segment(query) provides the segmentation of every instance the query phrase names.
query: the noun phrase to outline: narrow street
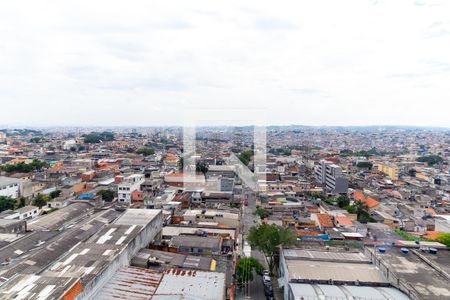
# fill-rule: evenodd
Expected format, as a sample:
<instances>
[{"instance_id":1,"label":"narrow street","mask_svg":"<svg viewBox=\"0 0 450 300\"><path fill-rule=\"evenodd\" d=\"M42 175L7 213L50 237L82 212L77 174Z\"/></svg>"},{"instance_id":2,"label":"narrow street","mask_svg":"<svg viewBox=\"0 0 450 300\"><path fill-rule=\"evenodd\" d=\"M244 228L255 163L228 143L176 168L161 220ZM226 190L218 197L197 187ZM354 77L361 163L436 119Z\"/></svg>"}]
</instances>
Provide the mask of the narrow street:
<instances>
[{"instance_id":1,"label":"narrow street","mask_svg":"<svg viewBox=\"0 0 450 300\"><path fill-rule=\"evenodd\" d=\"M244 240L245 240L250 228L261 223L258 217L253 214L256 208L256 196L254 192L248 189L244 189L244 194L246 195L248 206L244 206L243 211L242 219L241 221L243 226L242 231L244 235ZM264 286L262 276L254 273L254 278L252 282L249 282L246 291L239 294L237 299L253 299L257 300L262 299L266 299L264 291ZM259 251L253 248L250 255L255 258L263 265L265 269L268 269L267 261L263 254Z\"/></svg>"}]
</instances>

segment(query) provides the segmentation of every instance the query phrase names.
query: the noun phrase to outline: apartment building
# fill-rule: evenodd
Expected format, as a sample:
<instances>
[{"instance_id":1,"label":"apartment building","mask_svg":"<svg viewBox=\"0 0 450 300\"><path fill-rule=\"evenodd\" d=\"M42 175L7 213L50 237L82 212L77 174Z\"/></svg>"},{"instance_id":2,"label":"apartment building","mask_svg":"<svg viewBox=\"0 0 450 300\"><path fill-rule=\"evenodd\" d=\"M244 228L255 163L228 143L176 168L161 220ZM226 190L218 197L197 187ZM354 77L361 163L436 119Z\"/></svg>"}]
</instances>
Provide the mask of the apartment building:
<instances>
[{"instance_id":1,"label":"apartment building","mask_svg":"<svg viewBox=\"0 0 450 300\"><path fill-rule=\"evenodd\" d=\"M398 180L399 178L399 169L397 166L389 164L379 164L378 166L378 170L383 173L387 175L391 180Z\"/></svg>"},{"instance_id":2,"label":"apartment building","mask_svg":"<svg viewBox=\"0 0 450 300\"><path fill-rule=\"evenodd\" d=\"M123 180L118 186L118 199L119 203L125 203L129 204L132 203L132 196L133 192L138 191L140 191L141 184L145 182L145 175L143 174L133 174L123 179Z\"/></svg>"},{"instance_id":3,"label":"apartment building","mask_svg":"<svg viewBox=\"0 0 450 300\"><path fill-rule=\"evenodd\" d=\"M348 187L348 182L342 173L342 169L338 166L329 161L321 160L315 168L315 173L316 181L321 184L325 186L328 190L337 193L347 193Z\"/></svg>"}]
</instances>

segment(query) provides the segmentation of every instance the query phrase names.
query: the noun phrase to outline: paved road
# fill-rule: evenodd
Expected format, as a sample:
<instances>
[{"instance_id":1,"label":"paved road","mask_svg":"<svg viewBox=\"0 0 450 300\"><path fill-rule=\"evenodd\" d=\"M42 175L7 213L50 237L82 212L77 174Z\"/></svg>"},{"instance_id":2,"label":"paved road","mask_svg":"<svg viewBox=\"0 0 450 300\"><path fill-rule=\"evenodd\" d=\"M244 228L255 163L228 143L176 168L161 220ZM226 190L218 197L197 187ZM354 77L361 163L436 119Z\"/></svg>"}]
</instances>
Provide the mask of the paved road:
<instances>
[{"instance_id":1,"label":"paved road","mask_svg":"<svg viewBox=\"0 0 450 300\"><path fill-rule=\"evenodd\" d=\"M255 225L260 224L259 218L253 214L256 208L256 194L248 189L244 189L244 194L248 202L248 206L244 206L243 214L241 220L243 228L244 240L248 232L251 227ZM261 276L257 274L254 274L254 280L248 284L248 287L243 291L237 295L239 299L248 299L261 300L266 299L264 292L264 287ZM268 267L267 262L264 256L260 251L253 249L251 253L252 257L256 258L267 269Z\"/></svg>"}]
</instances>

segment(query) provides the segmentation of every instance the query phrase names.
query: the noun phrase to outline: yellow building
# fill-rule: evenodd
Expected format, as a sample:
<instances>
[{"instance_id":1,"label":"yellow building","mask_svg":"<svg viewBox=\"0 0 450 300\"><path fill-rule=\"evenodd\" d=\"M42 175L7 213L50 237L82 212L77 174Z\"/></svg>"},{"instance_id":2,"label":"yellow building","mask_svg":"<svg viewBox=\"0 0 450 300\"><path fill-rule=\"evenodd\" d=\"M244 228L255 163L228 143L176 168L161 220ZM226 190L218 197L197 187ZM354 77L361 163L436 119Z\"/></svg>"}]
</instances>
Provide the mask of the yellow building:
<instances>
[{"instance_id":1,"label":"yellow building","mask_svg":"<svg viewBox=\"0 0 450 300\"><path fill-rule=\"evenodd\" d=\"M399 169L397 166L385 164L380 164L379 166L378 164L378 169L381 173L382 172L387 175L392 180L398 180Z\"/></svg>"},{"instance_id":2,"label":"yellow building","mask_svg":"<svg viewBox=\"0 0 450 300\"><path fill-rule=\"evenodd\" d=\"M434 182L434 178L429 174L425 172L417 172L416 174L416 178L427 182L432 183Z\"/></svg>"}]
</instances>

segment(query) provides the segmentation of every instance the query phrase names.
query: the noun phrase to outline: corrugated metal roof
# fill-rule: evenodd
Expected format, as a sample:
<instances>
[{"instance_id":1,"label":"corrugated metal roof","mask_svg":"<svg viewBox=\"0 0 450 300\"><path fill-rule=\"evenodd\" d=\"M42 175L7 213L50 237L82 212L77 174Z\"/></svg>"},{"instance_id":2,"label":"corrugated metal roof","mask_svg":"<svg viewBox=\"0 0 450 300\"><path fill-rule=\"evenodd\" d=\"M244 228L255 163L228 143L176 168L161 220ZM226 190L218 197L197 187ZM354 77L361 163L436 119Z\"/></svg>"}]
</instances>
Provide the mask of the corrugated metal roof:
<instances>
[{"instance_id":1,"label":"corrugated metal roof","mask_svg":"<svg viewBox=\"0 0 450 300\"><path fill-rule=\"evenodd\" d=\"M183 295L183 299L190 300L198 299L209 300L218 300L225 299L225 273L194 271L172 269L167 271L166 271L157 290L155 295ZM160 299L162 298L155 297L152 299Z\"/></svg>"},{"instance_id":2,"label":"corrugated metal roof","mask_svg":"<svg viewBox=\"0 0 450 300\"><path fill-rule=\"evenodd\" d=\"M386 300L390 299L401 300L407 300L410 298L395 288L377 287L351 286L346 286L311 284L298 284L292 283L289 285L295 299L314 300L330 299L337 300L359 299L376 300Z\"/></svg>"},{"instance_id":3,"label":"corrugated metal roof","mask_svg":"<svg viewBox=\"0 0 450 300\"><path fill-rule=\"evenodd\" d=\"M123 225L137 225L144 226L151 222L160 212L161 214L161 210L155 209L127 209L125 213L114 222L114 224Z\"/></svg>"},{"instance_id":4,"label":"corrugated metal roof","mask_svg":"<svg viewBox=\"0 0 450 300\"><path fill-rule=\"evenodd\" d=\"M95 298L100 300L107 299L151 299L156 290L163 275L161 272L151 270L133 267L124 267L119 270L107 284L102 288L100 292Z\"/></svg>"},{"instance_id":5,"label":"corrugated metal roof","mask_svg":"<svg viewBox=\"0 0 450 300\"><path fill-rule=\"evenodd\" d=\"M344 252L322 251L309 250L297 249L284 249L283 252L284 257L288 259L308 259L313 260L332 261L343 262L347 261L358 262L371 262L365 255L360 252Z\"/></svg>"}]
</instances>

